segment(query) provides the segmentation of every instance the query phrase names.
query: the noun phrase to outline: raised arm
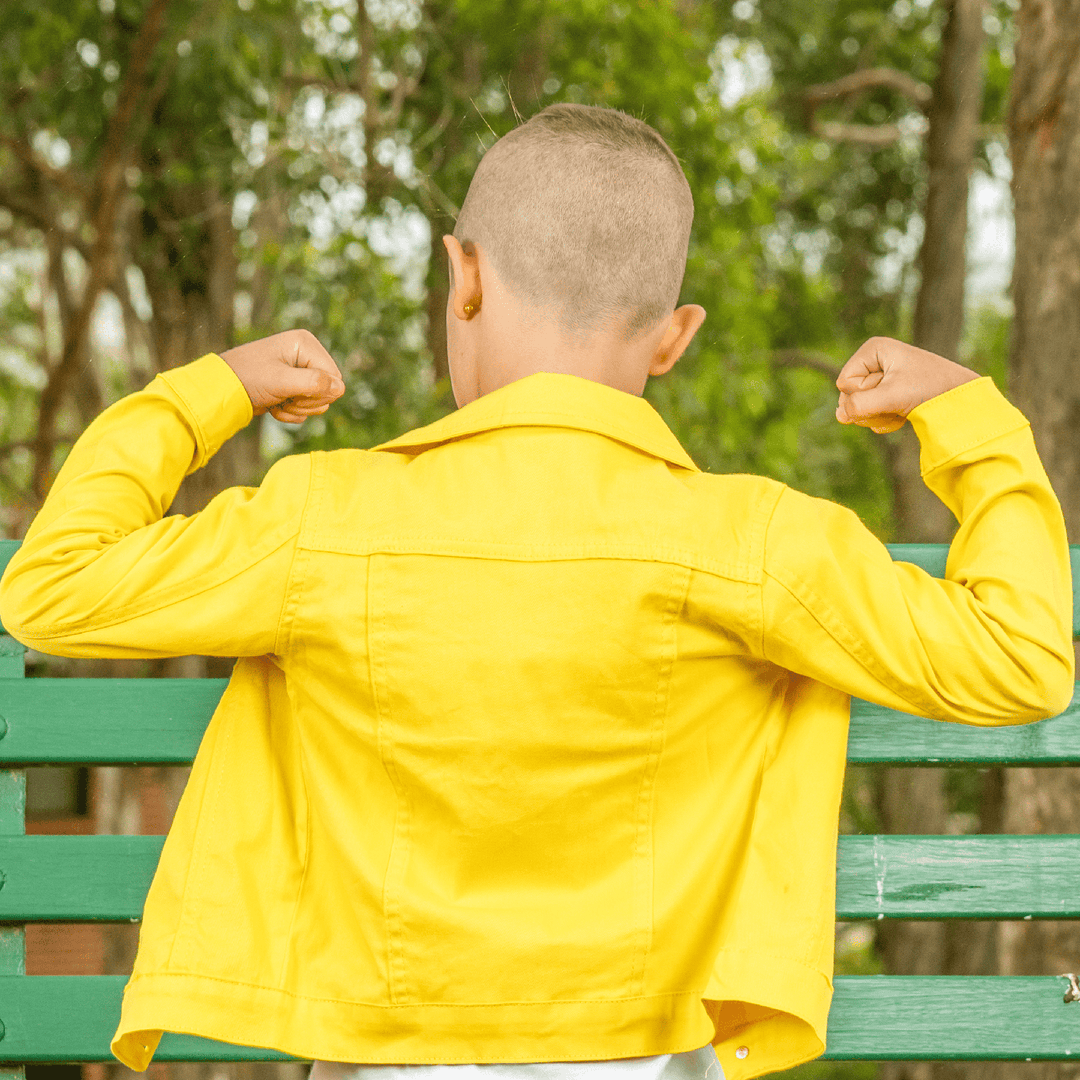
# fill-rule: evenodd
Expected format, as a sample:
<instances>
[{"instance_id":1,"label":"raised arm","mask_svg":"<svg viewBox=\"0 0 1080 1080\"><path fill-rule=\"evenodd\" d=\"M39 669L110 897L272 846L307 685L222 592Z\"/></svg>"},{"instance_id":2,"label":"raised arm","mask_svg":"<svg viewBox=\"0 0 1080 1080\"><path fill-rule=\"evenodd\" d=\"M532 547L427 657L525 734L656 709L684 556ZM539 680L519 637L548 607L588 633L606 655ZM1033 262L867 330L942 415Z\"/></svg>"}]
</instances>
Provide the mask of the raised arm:
<instances>
[{"instance_id":1,"label":"raised arm","mask_svg":"<svg viewBox=\"0 0 1080 1080\"><path fill-rule=\"evenodd\" d=\"M185 476L204 465L226 440L265 411L293 424L323 412L344 390L336 364L311 333L297 329L265 338L157 375L147 387L116 402L94 420L73 447L22 544L0 580L0 615L6 630L19 641L42 652L72 657L156 657L192 654L227 656L261 655L279 651L286 592L294 571L296 544L309 492L311 469L310 455L294 455L276 461L259 487L232 487L218 494L200 514L164 516Z\"/></svg>"},{"instance_id":2,"label":"raised arm","mask_svg":"<svg viewBox=\"0 0 1080 1080\"><path fill-rule=\"evenodd\" d=\"M933 718L985 725L1021 723L1057 715L1070 703L1075 677L1072 637L1072 589L1068 544L1061 510L1037 454L1027 419L995 389L991 380L933 354L890 339L872 338L851 358L839 377L838 419L889 432L910 419L921 442L921 476L959 520L943 581L910 564L893 561L887 550L849 509L784 488L777 491L763 546L762 654L777 664L873 702Z\"/></svg>"}]
</instances>

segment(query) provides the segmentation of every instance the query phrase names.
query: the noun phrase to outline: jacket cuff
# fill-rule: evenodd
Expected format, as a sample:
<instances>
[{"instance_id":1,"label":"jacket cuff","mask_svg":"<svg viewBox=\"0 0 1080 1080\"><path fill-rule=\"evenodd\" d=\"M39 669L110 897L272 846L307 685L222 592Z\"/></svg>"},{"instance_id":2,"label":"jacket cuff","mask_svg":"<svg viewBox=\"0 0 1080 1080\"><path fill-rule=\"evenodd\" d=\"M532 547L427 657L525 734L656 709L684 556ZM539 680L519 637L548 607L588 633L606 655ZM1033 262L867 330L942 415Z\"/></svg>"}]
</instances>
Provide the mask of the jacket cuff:
<instances>
[{"instance_id":1,"label":"jacket cuff","mask_svg":"<svg viewBox=\"0 0 1080 1080\"><path fill-rule=\"evenodd\" d=\"M916 406L907 416L920 442L920 472L923 477L970 450L998 437L1030 426L1027 418L1003 396L988 375L953 388Z\"/></svg>"},{"instance_id":2,"label":"jacket cuff","mask_svg":"<svg viewBox=\"0 0 1080 1080\"><path fill-rule=\"evenodd\" d=\"M190 474L205 464L226 441L249 424L254 415L252 403L239 377L218 354L210 353L185 365L158 374L154 381L177 405L189 421L196 440L195 455L186 475Z\"/></svg>"}]
</instances>

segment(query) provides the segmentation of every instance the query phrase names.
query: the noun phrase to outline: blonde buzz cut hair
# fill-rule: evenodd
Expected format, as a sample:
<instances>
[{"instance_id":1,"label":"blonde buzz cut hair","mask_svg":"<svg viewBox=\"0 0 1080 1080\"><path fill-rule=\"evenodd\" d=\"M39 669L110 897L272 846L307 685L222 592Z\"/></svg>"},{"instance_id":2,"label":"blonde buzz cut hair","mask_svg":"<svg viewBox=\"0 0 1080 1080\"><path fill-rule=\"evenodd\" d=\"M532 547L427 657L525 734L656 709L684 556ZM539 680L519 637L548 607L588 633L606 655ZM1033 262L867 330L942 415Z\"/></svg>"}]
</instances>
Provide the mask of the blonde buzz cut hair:
<instances>
[{"instance_id":1,"label":"blonde buzz cut hair","mask_svg":"<svg viewBox=\"0 0 1080 1080\"><path fill-rule=\"evenodd\" d=\"M496 141L480 159L452 233L463 247L469 242L482 246L502 283L537 322L554 321L565 335L587 338L602 330L613 330L627 343L668 317L677 303L684 276L694 209L691 190L678 159L658 132L642 121L617 109L560 102L546 107Z\"/></svg>"}]
</instances>

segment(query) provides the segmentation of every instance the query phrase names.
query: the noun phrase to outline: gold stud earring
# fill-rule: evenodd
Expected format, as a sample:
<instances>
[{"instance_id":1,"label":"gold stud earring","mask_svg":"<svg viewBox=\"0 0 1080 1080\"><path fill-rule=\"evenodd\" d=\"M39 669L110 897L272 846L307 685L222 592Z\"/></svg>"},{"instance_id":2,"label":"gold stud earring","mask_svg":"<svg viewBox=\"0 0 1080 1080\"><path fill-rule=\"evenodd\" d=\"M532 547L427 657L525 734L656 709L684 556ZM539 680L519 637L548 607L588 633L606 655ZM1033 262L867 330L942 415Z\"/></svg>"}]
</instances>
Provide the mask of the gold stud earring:
<instances>
[{"instance_id":1,"label":"gold stud earring","mask_svg":"<svg viewBox=\"0 0 1080 1080\"><path fill-rule=\"evenodd\" d=\"M466 315L470 316L478 310L480 306L480 300L475 304L469 302L464 305L464 310Z\"/></svg>"}]
</instances>

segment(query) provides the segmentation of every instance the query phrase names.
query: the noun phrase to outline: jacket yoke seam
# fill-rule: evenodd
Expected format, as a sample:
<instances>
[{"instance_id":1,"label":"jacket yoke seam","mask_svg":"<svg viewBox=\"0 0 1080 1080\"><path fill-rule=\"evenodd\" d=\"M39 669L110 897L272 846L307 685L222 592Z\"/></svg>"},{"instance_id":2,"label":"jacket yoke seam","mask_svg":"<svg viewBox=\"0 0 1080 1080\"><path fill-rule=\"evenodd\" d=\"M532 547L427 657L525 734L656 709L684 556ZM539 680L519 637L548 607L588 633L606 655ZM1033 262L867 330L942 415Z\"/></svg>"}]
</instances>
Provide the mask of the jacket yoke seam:
<instances>
[{"instance_id":1,"label":"jacket yoke seam","mask_svg":"<svg viewBox=\"0 0 1080 1080\"><path fill-rule=\"evenodd\" d=\"M376 554L404 554L486 559L496 557L522 562L611 560L675 564L733 581L757 584L761 576L755 571L751 571L746 560L739 564L718 561L690 550L679 548L665 548L658 551L644 551L641 547L621 544L595 544L582 551L582 543L522 544L479 541L472 537L449 537L443 534L401 536L358 543L355 539L336 541L327 539L298 541L303 547L323 552L368 556ZM461 545L464 550L445 550L444 545Z\"/></svg>"}]
</instances>

